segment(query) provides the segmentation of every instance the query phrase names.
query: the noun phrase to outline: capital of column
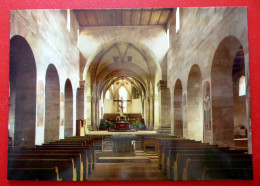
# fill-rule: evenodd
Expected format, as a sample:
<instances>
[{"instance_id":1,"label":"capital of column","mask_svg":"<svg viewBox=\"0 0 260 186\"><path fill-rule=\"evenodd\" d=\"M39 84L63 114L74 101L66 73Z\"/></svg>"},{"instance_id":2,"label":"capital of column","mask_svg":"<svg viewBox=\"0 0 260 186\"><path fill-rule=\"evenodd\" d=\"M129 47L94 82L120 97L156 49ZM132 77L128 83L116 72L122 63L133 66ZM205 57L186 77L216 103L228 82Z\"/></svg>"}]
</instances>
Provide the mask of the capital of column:
<instances>
[{"instance_id":1,"label":"capital of column","mask_svg":"<svg viewBox=\"0 0 260 186\"><path fill-rule=\"evenodd\" d=\"M167 81L165 80L160 80L157 85L159 91L164 90L162 89L167 89Z\"/></svg>"},{"instance_id":2,"label":"capital of column","mask_svg":"<svg viewBox=\"0 0 260 186\"><path fill-rule=\"evenodd\" d=\"M85 80L80 80L79 82L80 88L85 88Z\"/></svg>"}]
</instances>

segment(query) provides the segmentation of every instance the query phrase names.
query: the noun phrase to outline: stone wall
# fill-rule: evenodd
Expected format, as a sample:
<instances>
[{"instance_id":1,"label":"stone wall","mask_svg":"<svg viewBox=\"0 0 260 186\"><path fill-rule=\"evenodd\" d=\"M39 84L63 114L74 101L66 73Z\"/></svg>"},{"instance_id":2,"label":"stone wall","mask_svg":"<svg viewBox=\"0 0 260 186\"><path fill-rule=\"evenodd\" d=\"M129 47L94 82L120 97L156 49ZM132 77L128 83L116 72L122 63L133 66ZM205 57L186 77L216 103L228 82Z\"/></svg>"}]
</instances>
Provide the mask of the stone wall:
<instances>
[{"instance_id":1,"label":"stone wall","mask_svg":"<svg viewBox=\"0 0 260 186\"><path fill-rule=\"evenodd\" d=\"M22 36L29 44L33 52L35 60L37 72L37 90L39 85L43 83L43 90L37 92L37 107L45 108L44 102L42 102L42 92L45 93L46 72L49 64L53 64L57 70L59 78L60 90L60 94L64 95L65 83L68 78L71 82L73 91L73 132L75 135L76 117L76 93L79 83L79 62L78 37L78 29L79 27L75 16L71 12L71 27L70 32L67 28L67 10L18 10L11 12L11 26L10 31L12 37L16 35ZM46 124L44 120L35 120L40 123L35 123L36 129L36 144L41 144L44 140L44 129ZM43 118L44 112L40 111L43 109L37 109L37 118ZM63 109L59 112L65 112ZM58 122L58 126L62 125ZM60 130L64 130L61 127ZM40 124L43 122L44 125Z\"/></svg>"},{"instance_id":2,"label":"stone wall","mask_svg":"<svg viewBox=\"0 0 260 186\"><path fill-rule=\"evenodd\" d=\"M183 86L183 94L187 95L188 79L188 75L193 65L196 64L199 66L202 76L202 86L207 80L209 83L211 88L211 69L215 53L221 41L230 36L232 36L240 42L244 50L246 78L247 85L249 81L248 66L248 52L247 17L247 10L245 7L235 8L218 8L214 7L210 8L180 8L181 26L176 34L174 25L170 27L171 31L170 32L171 47L167 54L168 60L167 64L168 68L167 74L168 86L171 90L171 92L174 92L174 86L178 78L180 79ZM212 136L216 137L214 133L214 118L212 118L213 127L212 130L208 130L204 131L204 142L217 143L223 145L227 145L234 146L230 138L226 141L216 139ZM219 135L232 135L229 130L225 132L225 125L222 131ZM247 107L250 108L249 101L249 91L247 91ZM247 125L249 125L250 118L247 115ZM212 90L210 94L212 99ZM174 108L173 104L170 108ZM173 121L171 125L175 125Z\"/></svg>"}]
</instances>

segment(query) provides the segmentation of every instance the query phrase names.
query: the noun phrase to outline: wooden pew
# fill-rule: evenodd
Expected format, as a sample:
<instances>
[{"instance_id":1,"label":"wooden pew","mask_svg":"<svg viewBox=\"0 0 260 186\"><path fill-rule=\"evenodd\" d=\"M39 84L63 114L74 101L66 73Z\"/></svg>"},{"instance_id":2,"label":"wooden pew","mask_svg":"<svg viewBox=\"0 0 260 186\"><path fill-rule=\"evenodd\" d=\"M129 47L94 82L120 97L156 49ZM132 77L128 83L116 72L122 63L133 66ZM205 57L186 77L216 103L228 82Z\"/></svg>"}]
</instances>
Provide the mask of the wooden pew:
<instances>
[{"instance_id":1,"label":"wooden pew","mask_svg":"<svg viewBox=\"0 0 260 186\"><path fill-rule=\"evenodd\" d=\"M81 149L73 148L66 148L68 147L59 148L49 147L51 148L41 147L43 148L37 147L39 148L28 148L17 150L10 153L22 153L39 154L47 153L50 154L59 154L76 153L80 153L81 155L82 160L83 164L83 180L87 180L89 174L91 174L92 170L91 162L93 162L90 159L91 153Z\"/></svg>"},{"instance_id":2,"label":"wooden pew","mask_svg":"<svg viewBox=\"0 0 260 186\"><path fill-rule=\"evenodd\" d=\"M110 135L87 135L84 137L89 137L93 139L93 144L95 148L95 150L99 150L103 151L104 147L105 138L108 137L112 136Z\"/></svg>"},{"instance_id":3,"label":"wooden pew","mask_svg":"<svg viewBox=\"0 0 260 186\"><path fill-rule=\"evenodd\" d=\"M185 154L183 155L191 154L195 154L193 155L200 154L223 154L221 153L228 154L244 154L244 151L230 150L227 148L204 148L200 149L188 148L176 148L178 149L173 149L169 151L169 154L167 160L167 176L169 180L177 180L177 171L175 167L174 169L174 165L177 166L177 157L178 153L180 155Z\"/></svg>"},{"instance_id":4,"label":"wooden pew","mask_svg":"<svg viewBox=\"0 0 260 186\"><path fill-rule=\"evenodd\" d=\"M88 157L89 168L90 174L94 168L95 164L95 161L96 157L95 152L93 148L88 146L69 145L58 145L54 144L56 145L48 145L40 146L36 146L36 149L49 149L54 150L52 149L65 150L80 150L84 152L86 152L87 157Z\"/></svg>"},{"instance_id":5,"label":"wooden pew","mask_svg":"<svg viewBox=\"0 0 260 186\"><path fill-rule=\"evenodd\" d=\"M59 176L61 177L63 181L77 181L76 172L73 159L72 158L70 159L8 159L8 168L51 168L58 167L59 172Z\"/></svg>"},{"instance_id":6,"label":"wooden pew","mask_svg":"<svg viewBox=\"0 0 260 186\"><path fill-rule=\"evenodd\" d=\"M94 144L93 140L94 139L85 137L83 138L74 137L72 138L66 138L59 141L64 142L81 142L85 143L85 145L93 146Z\"/></svg>"},{"instance_id":7,"label":"wooden pew","mask_svg":"<svg viewBox=\"0 0 260 186\"><path fill-rule=\"evenodd\" d=\"M251 168L209 168L205 167L202 174L202 180L252 180L253 178L253 169Z\"/></svg>"},{"instance_id":8,"label":"wooden pew","mask_svg":"<svg viewBox=\"0 0 260 186\"><path fill-rule=\"evenodd\" d=\"M166 160L168 155L168 151L172 148L188 146L192 146L190 144L194 145L195 144L200 144L200 142L192 140L187 140L182 138L178 138L172 139L168 138L163 140L159 139L157 140L161 140L159 145L158 152L158 165L159 169L164 169L162 165L166 163Z\"/></svg>"},{"instance_id":9,"label":"wooden pew","mask_svg":"<svg viewBox=\"0 0 260 186\"><path fill-rule=\"evenodd\" d=\"M8 154L8 159L68 159L73 158L75 165L77 176L77 181L83 181L83 163L81 159L81 154L79 153L67 154L69 153L63 154L57 154L39 153L11 153L13 154Z\"/></svg>"},{"instance_id":10,"label":"wooden pew","mask_svg":"<svg viewBox=\"0 0 260 186\"><path fill-rule=\"evenodd\" d=\"M236 159L245 160L252 160L252 156L247 154L231 154L219 153L216 153L212 154L178 154L177 157L176 161L174 164L174 176L175 180L182 180L184 170L186 166L188 160L206 160L204 161L211 160L218 160L227 161L227 165L229 160L238 160ZM198 168L195 173L192 174L197 175L198 175L198 172L200 176L195 176L201 178L201 175L203 167L199 170ZM190 168L191 169L194 167Z\"/></svg>"},{"instance_id":11,"label":"wooden pew","mask_svg":"<svg viewBox=\"0 0 260 186\"><path fill-rule=\"evenodd\" d=\"M224 169L235 168L252 168L252 158L251 160L239 159L219 160L192 160L188 159L186 164L186 168L183 171L183 180L200 180L202 179L202 175L204 168L204 167L211 168L220 168ZM220 178L222 177L220 176L219 176Z\"/></svg>"},{"instance_id":12,"label":"wooden pew","mask_svg":"<svg viewBox=\"0 0 260 186\"><path fill-rule=\"evenodd\" d=\"M58 166L53 168L8 168L7 173L7 179L10 180L41 180L58 181L62 181L62 180L59 176Z\"/></svg>"},{"instance_id":13,"label":"wooden pew","mask_svg":"<svg viewBox=\"0 0 260 186\"><path fill-rule=\"evenodd\" d=\"M64 145L76 145L85 146L86 145L85 141L67 141L63 140L65 141L60 141L52 142L44 144L42 145L51 145L55 144Z\"/></svg>"},{"instance_id":14,"label":"wooden pew","mask_svg":"<svg viewBox=\"0 0 260 186\"><path fill-rule=\"evenodd\" d=\"M176 144L172 144L172 146L171 147L167 147L164 149L162 154L160 158L158 156L158 162L160 159L160 164L161 170L164 175L167 175L167 160L169 152L169 150L171 150L173 151L177 149L194 149L213 149L217 148L217 146L213 146L208 144L203 143L199 143L191 142L192 143L186 142L177 142Z\"/></svg>"}]
</instances>

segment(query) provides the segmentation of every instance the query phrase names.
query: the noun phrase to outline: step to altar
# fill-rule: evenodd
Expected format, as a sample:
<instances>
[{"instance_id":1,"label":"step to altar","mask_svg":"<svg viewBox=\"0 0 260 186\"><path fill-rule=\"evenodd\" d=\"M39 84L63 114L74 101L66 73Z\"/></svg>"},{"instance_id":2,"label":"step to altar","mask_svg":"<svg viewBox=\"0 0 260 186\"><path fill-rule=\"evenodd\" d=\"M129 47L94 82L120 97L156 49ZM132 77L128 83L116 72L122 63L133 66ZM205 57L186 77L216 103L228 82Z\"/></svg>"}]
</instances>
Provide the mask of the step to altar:
<instances>
[{"instance_id":1,"label":"step to altar","mask_svg":"<svg viewBox=\"0 0 260 186\"><path fill-rule=\"evenodd\" d=\"M154 153L148 154L143 152L145 151L136 151L134 155L128 156L127 155L121 156L115 156L111 150L103 150L105 151L96 153L97 161L95 162L100 163L148 163L152 161L150 160L158 159L158 156L155 154Z\"/></svg>"},{"instance_id":2,"label":"step to altar","mask_svg":"<svg viewBox=\"0 0 260 186\"><path fill-rule=\"evenodd\" d=\"M147 163L151 162L150 158L146 157L138 156L123 157L107 156L106 157L102 156L97 159L97 163Z\"/></svg>"}]
</instances>

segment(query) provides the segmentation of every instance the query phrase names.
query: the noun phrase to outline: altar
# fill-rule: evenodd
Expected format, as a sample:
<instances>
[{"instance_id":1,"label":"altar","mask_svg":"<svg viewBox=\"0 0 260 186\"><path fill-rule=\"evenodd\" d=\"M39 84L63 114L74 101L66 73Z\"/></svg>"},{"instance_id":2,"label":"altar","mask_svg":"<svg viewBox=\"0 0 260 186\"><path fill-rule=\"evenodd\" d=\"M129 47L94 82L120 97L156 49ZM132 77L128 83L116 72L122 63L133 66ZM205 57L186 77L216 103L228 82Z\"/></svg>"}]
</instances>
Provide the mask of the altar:
<instances>
[{"instance_id":1,"label":"altar","mask_svg":"<svg viewBox=\"0 0 260 186\"><path fill-rule=\"evenodd\" d=\"M114 144L113 151L113 155L116 156L135 156L135 151L134 142L136 138L137 137L133 134L120 134L116 135L112 135L111 139L112 139Z\"/></svg>"},{"instance_id":2,"label":"altar","mask_svg":"<svg viewBox=\"0 0 260 186\"><path fill-rule=\"evenodd\" d=\"M112 132L133 132L137 131L135 129L131 129L131 127L130 122L126 121L119 121L115 122L115 128L110 130Z\"/></svg>"},{"instance_id":3,"label":"altar","mask_svg":"<svg viewBox=\"0 0 260 186\"><path fill-rule=\"evenodd\" d=\"M118 121L120 122L116 122L115 125L115 129L118 130L129 130L130 128L130 123L128 122L122 121Z\"/></svg>"}]
</instances>

